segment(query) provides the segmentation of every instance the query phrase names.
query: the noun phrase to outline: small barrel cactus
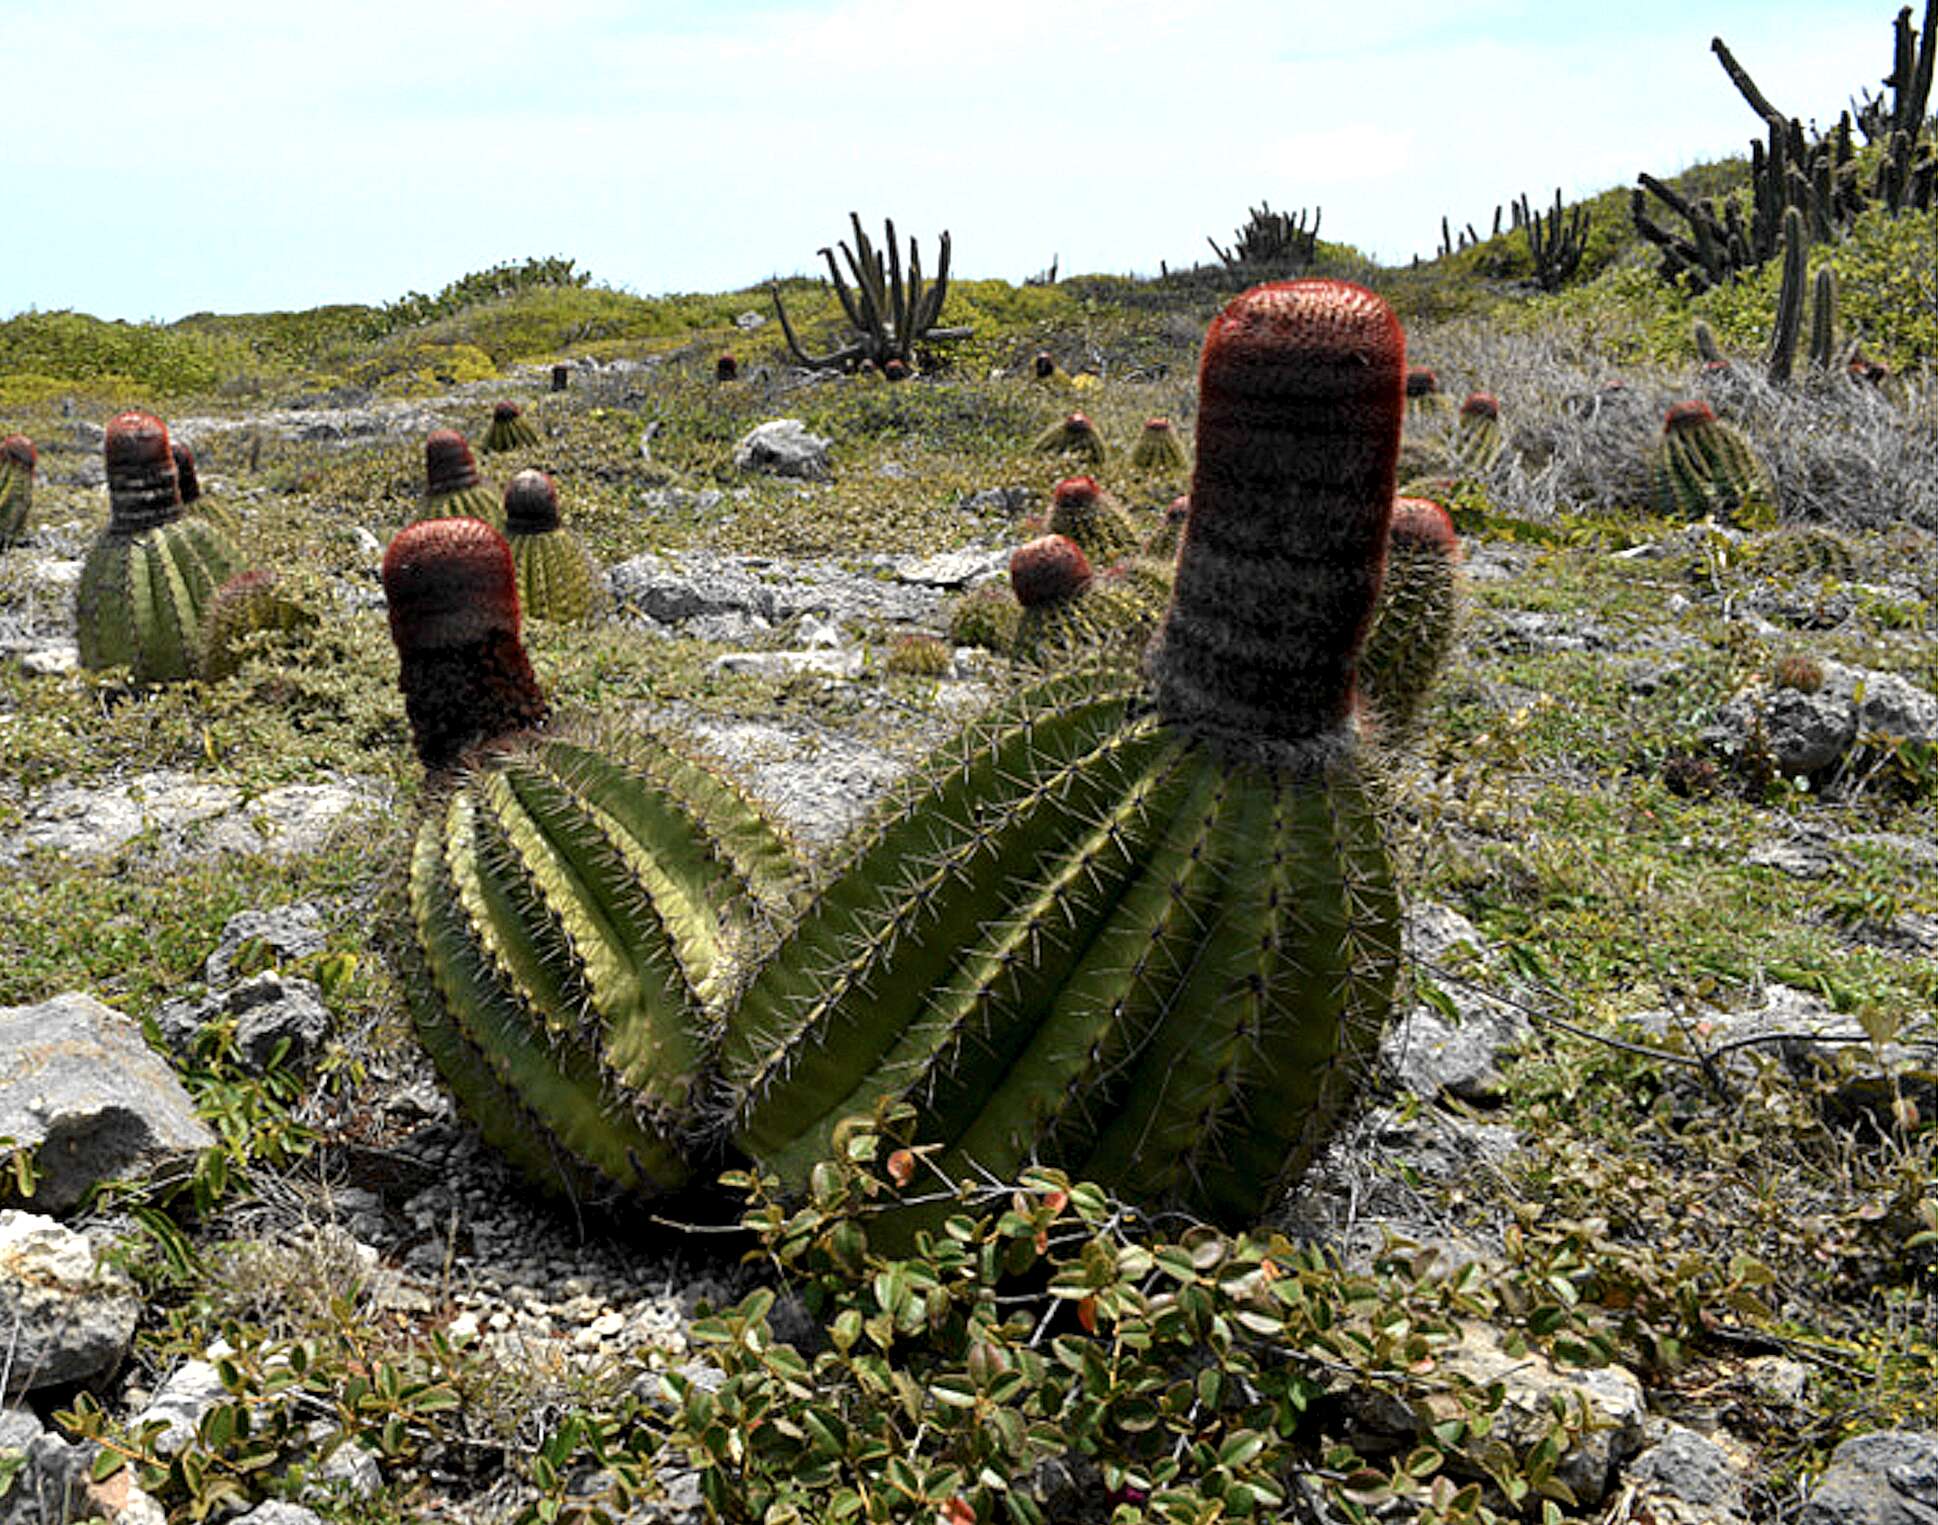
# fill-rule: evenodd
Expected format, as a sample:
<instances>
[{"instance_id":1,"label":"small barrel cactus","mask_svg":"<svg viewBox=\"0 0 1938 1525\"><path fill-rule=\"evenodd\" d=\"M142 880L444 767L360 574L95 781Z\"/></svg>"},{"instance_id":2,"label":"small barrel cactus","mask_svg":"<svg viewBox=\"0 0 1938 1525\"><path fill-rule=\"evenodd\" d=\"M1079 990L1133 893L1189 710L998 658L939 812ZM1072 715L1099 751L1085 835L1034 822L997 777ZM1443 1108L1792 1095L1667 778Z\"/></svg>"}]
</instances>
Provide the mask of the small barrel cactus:
<instances>
[{"instance_id":1,"label":"small barrel cactus","mask_svg":"<svg viewBox=\"0 0 1938 1525\"><path fill-rule=\"evenodd\" d=\"M33 488L37 465L37 450L25 435L16 434L0 439L0 547L24 537L32 508Z\"/></svg>"},{"instance_id":2,"label":"small barrel cactus","mask_svg":"<svg viewBox=\"0 0 1938 1525\"><path fill-rule=\"evenodd\" d=\"M1693 519L1709 517L1742 528L1759 528L1774 520L1775 494L1767 471L1738 431L1719 420L1707 402L1692 400L1677 403L1668 410L1661 439L1650 461L1653 506L1662 515Z\"/></svg>"},{"instance_id":3,"label":"small barrel cactus","mask_svg":"<svg viewBox=\"0 0 1938 1525\"><path fill-rule=\"evenodd\" d=\"M606 585L598 566L573 534L561 525L555 484L550 476L533 468L519 472L507 486L504 497L505 533L513 554L521 606L527 618L578 624L594 618L606 605Z\"/></svg>"},{"instance_id":4,"label":"small barrel cactus","mask_svg":"<svg viewBox=\"0 0 1938 1525\"><path fill-rule=\"evenodd\" d=\"M1130 463L1135 470L1159 473L1184 473L1189 471L1189 462L1183 443L1171 421L1165 417L1152 417L1147 420L1133 449Z\"/></svg>"},{"instance_id":5,"label":"small barrel cactus","mask_svg":"<svg viewBox=\"0 0 1938 1525\"><path fill-rule=\"evenodd\" d=\"M416 833L406 892L408 934L398 952L417 1035L486 1137L540 1183L573 1196L649 1195L687 1182L691 1094L702 1073L716 1006L731 992L765 914L793 892L798 871L783 839L714 775L669 751L615 736L532 730L547 712L522 651L511 549L491 527L463 518L421 523L396 536L384 560L384 582L414 739L426 765L442 770L465 755L470 765L447 773Z\"/></svg>"},{"instance_id":6,"label":"small barrel cactus","mask_svg":"<svg viewBox=\"0 0 1938 1525\"><path fill-rule=\"evenodd\" d=\"M922 632L906 632L891 639L884 660L884 670L891 675L926 678L942 678L950 675L954 668L954 660L949 646L936 636Z\"/></svg>"},{"instance_id":7,"label":"small barrel cactus","mask_svg":"<svg viewBox=\"0 0 1938 1525\"><path fill-rule=\"evenodd\" d=\"M320 589L296 586L291 579L272 570L254 569L232 576L216 590L205 613L201 641L201 676L214 683L237 673L252 648L263 644L252 637L280 639L297 645L321 624Z\"/></svg>"},{"instance_id":8,"label":"small barrel cactus","mask_svg":"<svg viewBox=\"0 0 1938 1525\"><path fill-rule=\"evenodd\" d=\"M1140 553L1147 559L1166 564L1174 562L1189 510L1190 502L1188 494L1180 494L1164 507L1160 515L1158 525L1147 535Z\"/></svg>"},{"instance_id":9,"label":"small barrel cactus","mask_svg":"<svg viewBox=\"0 0 1938 1525\"><path fill-rule=\"evenodd\" d=\"M1124 575L1096 577L1082 547L1062 534L1050 534L1029 542L1012 554L1010 565L1011 586L1021 612L1010 653L1017 661L1046 668L1089 653L1120 658L1140 652L1163 608L1168 585L1147 578L1134 581Z\"/></svg>"},{"instance_id":10,"label":"small barrel cactus","mask_svg":"<svg viewBox=\"0 0 1938 1525\"><path fill-rule=\"evenodd\" d=\"M987 582L963 594L951 609L948 631L949 638L955 646L978 647L1007 655L1012 649L1020 619L1020 608L1007 586L998 582Z\"/></svg>"},{"instance_id":11,"label":"small barrel cactus","mask_svg":"<svg viewBox=\"0 0 1938 1525\"><path fill-rule=\"evenodd\" d=\"M716 382L723 383L739 380L739 363L737 357L731 353L722 353L716 358L714 373Z\"/></svg>"},{"instance_id":12,"label":"small barrel cactus","mask_svg":"<svg viewBox=\"0 0 1938 1525\"><path fill-rule=\"evenodd\" d=\"M1760 576L1846 583L1862 578L1865 564L1851 538L1824 525L1798 525L1775 530L1754 540L1746 549L1745 560Z\"/></svg>"},{"instance_id":13,"label":"small barrel cactus","mask_svg":"<svg viewBox=\"0 0 1938 1525\"><path fill-rule=\"evenodd\" d=\"M1441 389L1436 372L1426 367L1409 367L1405 379L1406 410L1409 417L1443 414L1449 409L1449 399Z\"/></svg>"},{"instance_id":14,"label":"small barrel cactus","mask_svg":"<svg viewBox=\"0 0 1938 1525\"><path fill-rule=\"evenodd\" d=\"M175 460L179 494L185 511L207 519L233 538L241 532L241 520L239 512L204 495L200 483L196 459L192 448L179 440L171 441L171 452Z\"/></svg>"},{"instance_id":15,"label":"small barrel cactus","mask_svg":"<svg viewBox=\"0 0 1938 1525\"><path fill-rule=\"evenodd\" d=\"M426 494L412 522L462 516L477 519L497 529L503 529L502 506L499 495L483 483L468 441L456 430L444 429L431 432L425 443L426 473Z\"/></svg>"},{"instance_id":16,"label":"small barrel cactus","mask_svg":"<svg viewBox=\"0 0 1938 1525\"><path fill-rule=\"evenodd\" d=\"M1033 443L1032 450L1036 454L1074 456L1094 466L1104 463L1108 453L1104 440L1092 421L1082 412L1072 412L1046 429Z\"/></svg>"},{"instance_id":17,"label":"small barrel cactus","mask_svg":"<svg viewBox=\"0 0 1938 1525\"><path fill-rule=\"evenodd\" d=\"M1030 1159L1061 1166L1139 1201L1176 1203L1227 1224L1251 1220L1309 1162L1354 1092L1389 1014L1399 959L1398 910L1374 792L1356 739L1353 673L1382 579L1402 409L1403 339L1389 309L1368 291L1331 280L1255 287L1215 320L1203 353L1196 470L1173 598L1152 652L1149 695L1125 671L1070 671L1048 679L987 725L981 745L932 763L879 820L762 967L729 1019L720 1058L738 1144L785 1183L799 1188L845 1118L896 1098L914 1107L917 1138L945 1146L937 1161L947 1177L1007 1178Z\"/></svg>"},{"instance_id":18,"label":"small barrel cactus","mask_svg":"<svg viewBox=\"0 0 1938 1525\"><path fill-rule=\"evenodd\" d=\"M1372 627L1360 656L1358 682L1381 742L1392 747L1413 736L1428 692L1443 666L1453 642L1457 613L1457 570L1461 557L1459 542L1448 510L1430 499L1401 497L1395 502L1388 540L1386 573Z\"/></svg>"},{"instance_id":19,"label":"small barrel cactus","mask_svg":"<svg viewBox=\"0 0 1938 1525\"><path fill-rule=\"evenodd\" d=\"M500 453L536 445L541 441L537 430L525 416L519 404L509 400L501 400L494 404L492 420L482 441L483 448L489 453Z\"/></svg>"},{"instance_id":20,"label":"small barrel cactus","mask_svg":"<svg viewBox=\"0 0 1938 1525\"><path fill-rule=\"evenodd\" d=\"M126 664L136 682L180 681L196 674L203 617L214 591L240 569L240 555L230 537L207 519L184 515L168 432L159 417L133 410L116 416L107 427L104 450L110 501L110 523L89 549L75 597L80 665L95 670Z\"/></svg>"},{"instance_id":21,"label":"small barrel cactus","mask_svg":"<svg viewBox=\"0 0 1938 1525\"><path fill-rule=\"evenodd\" d=\"M1505 446L1501 425L1499 400L1491 393L1473 392L1461 404L1457 420L1454 451L1457 464L1463 472L1486 473L1499 461Z\"/></svg>"},{"instance_id":22,"label":"small barrel cactus","mask_svg":"<svg viewBox=\"0 0 1938 1525\"><path fill-rule=\"evenodd\" d=\"M1053 488L1051 510L1045 527L1048 534L1065 536L1074 542L1093 563L1102 566L1139 551L1143 537L1124 505L1102 487L1093 476L1078 476L1062 479Z\"/></svg>"}]
</instances>

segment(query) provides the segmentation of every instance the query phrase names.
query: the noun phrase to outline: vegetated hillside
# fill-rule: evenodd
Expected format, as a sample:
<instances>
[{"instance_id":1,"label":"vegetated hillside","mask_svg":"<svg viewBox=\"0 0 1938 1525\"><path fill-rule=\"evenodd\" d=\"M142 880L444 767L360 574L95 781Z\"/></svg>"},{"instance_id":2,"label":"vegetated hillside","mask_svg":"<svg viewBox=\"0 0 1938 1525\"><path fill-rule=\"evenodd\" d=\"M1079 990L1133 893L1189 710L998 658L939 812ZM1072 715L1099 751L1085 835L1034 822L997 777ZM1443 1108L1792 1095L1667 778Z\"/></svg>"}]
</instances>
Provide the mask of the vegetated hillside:
<instances>
[{"instance_id":1,"label":"vegetated hillside","mask_svg":"<svg viewBox=\"0 0 1938 1525\"><path fill-rule=\"evenodd\" d=\"M903 1167L857 1142L802 1203L770 1209L757 1182L669 1209L574 1213L531 1201L452 1110L410 1033L393 973L409 825L423 801L374 575L380 547L416 510L432 427L483 435L495 400L520 401L540 438L484 469L541 466L622 596L615 619L587 629L528 626L536 670L559 710L689 735L822 848L902 768L1027 677L990 652L949 657L944 677L888 658L899 637L944 631L951 601L916 563L948 551L997 555L1031 534L1066 463L1031 452L1045 426L1080 406L1114 448L1097 475L1152 518L1186 483L1125 464L1148 416L1191 427L1203 325L1244 278L1214 266L1165 278L953 283L944 321L973 327L902 384L794 369L763 291L645 299L585 284L566 261L536 261L391 305L129 325L34 312L0 323L0 431L32 435L41 453L29 537L0 560L0 825L0 1005L80 990L163 1027L167 1004L265 969L312 980L330 1021L321 1048L250 1073L239 1003L180 1040L174 1061L220 1141L191 1175L105 1192L94 1211L143 1293L139 1342L120 1372L35 1394L42 1417L101 1440L174 1515L286 1496L343 1519L623 1517L637 1495L734 1519L1232 1517L1467 1519L1787 1518L1841 1440L1865 1429L1938 1430L1934 1049L1938 453L1930 218L1867 216L1812 258L1839 273L1840 336L1895 373L1878 385L1833 372L1764 379L1777 269L1693 298L1659 280L1614 191L1592 202L1583 274L1553 295L1531 293L1519 234L1393 272L1323 243L1312 271L1369 281L1391 300L1448 398L1494 394L1506 447L1492 460L1466 455L1454 410L1411 416L1404 464L1448 499L1466 540L1465 617L1417 741L1393 762L1394 845L1411 911L1408 1014L1350 1129L1261 1238L1242 1244L1132 1219L1048 1179L975 1199L981 1222L914 1262L870 1257L855 1230ZM208 494L238 513L247 561L313 576L329 617L306 643L265 638L231 678L150 688L62 666L77 562L105 518L98 426L123 405L157 408L195 445ZM1768 522L1659 513L1651 464L1668 406L1699 395L1738 427L1771 476ZM137 1419L162 1380L221 1338L231 1351L198 1433L169 1458ZM781 415L830 440L827 480L791 480L736 468L736 443ZM313 943L242 924L224 972L204 966L237 913L298 905L316 913ZM783 297L810 346L840 328L832 291L794 280ZM1841 737L1805 767L1779 754L1799 708ZM1691 327L1700 316L1735 362L1704 371ZM342 1444L337 1484L306 1496L323 1451ZM334 832L297 829L325 800L346 814ZM746 1235L719 1239L744 1190L754 1196Z\"/></svg>"}]
</instances>

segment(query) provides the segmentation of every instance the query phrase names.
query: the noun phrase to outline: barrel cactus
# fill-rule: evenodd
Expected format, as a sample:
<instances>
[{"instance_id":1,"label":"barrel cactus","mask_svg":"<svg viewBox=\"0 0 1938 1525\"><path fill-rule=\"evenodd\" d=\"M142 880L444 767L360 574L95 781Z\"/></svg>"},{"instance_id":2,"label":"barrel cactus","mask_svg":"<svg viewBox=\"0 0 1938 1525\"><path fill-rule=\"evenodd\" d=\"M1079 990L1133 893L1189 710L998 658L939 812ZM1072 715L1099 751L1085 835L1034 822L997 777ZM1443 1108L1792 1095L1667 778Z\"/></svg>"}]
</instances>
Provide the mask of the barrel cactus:
<instances>
[{"instance_id":1,"label":"barrel cactus","mask_svg":"<svg viewBox=\"0 0 1938 1525\"><path fill-rule=\"evenodd\" d=\"M1034 540L1016 550L1010 561L1011 586L1021 611L1010 654L1020 662L1047 667L1087 653L1122 656L1140 651L1164 605L1164 589L1118 576L1097 576L1080 546L1064 535L1052 534Z\"/></svg>"},{"instance_id":2,"label":"barrel cactus","mask_svg":"<svg viewBox=\"0 0 1938 1525\"><path fill-rule=\"evenodd\" d=\"M1131 465L1136 470L1163 474L1170 473L1183 474L1189 471L1189 462L1182 440L1168 417L1148 418L1131 455Z\"/></svg>"},{"instance_id":3,"label":"barrel cactus","mask_svg":"<svg viewBox=\"0 0 1938 1525\"><path fill-rule=\"evenodd\" d=\"M521 609L528 618L567 623L582 623L595 617L606 605L606 586L599 568L575 536L561 524L555 484L549 474L530 468L515 475L504 494L505 533L513 554Z\"/></svg>"},{"instance_id":4,"label":"barrel cactus","mask_svg":"<svg viewBox=\"0 0 1938 1525\"><path fill-rule=\"evenodd\" d=\"M1080 412L1073 412L1049 426L1034 442L1032 448L1036 454L1074 456L1091 465L1101 465L1107 457L1108 451L1102 436L1088 416Z\"/></svg>"},{"instance_id":5,"label":"barrel cactus","mask_svg":"<svg viewBox=\"0 0 1938 1525\"><path fill-rule=\"evenodd\" d=\"M499 496L483 482L467 439L457 430L446 429L433 431L426 439L426 493L413 522L462 516L477 519L502 530L503 511Z\"/></svg>"},{"instance_id":6,"label":"barrel cactus","mask_svg":"<svg viewBox=\"0 0 1938 1525\"><path fill-rule=\"evenodd\" d=\"M1654 508L1663 515L1691 519L1714 518L1741 528L1763 527L1775 519L1775 494L1767 470L1738 431L1719 420L1707 402L1691 400L1677 403L1667 411L1662 435L1649 464Z\"/></svg>"},{"instance_id":7,"label":"barrel cactus","mask_svg":"<svg viewBox=\"0 0 1938 1525\"><path fill-rule=\"evenodd\" d=\"M1505 443L1501 427L1499 401L1493 394L1473 391L1462 403L1456 423L1454 457L1463 472L1484 473L1492 469L1503 454Z\"/></svg>"},{"instance_id":8,"label":"barrel cactus","mask_svg":"<svg viewBox=\"0 0 1938 1525\"><path fill-rule=\"evenodd\" d=\"M1436 372L1426 367L1408 367L1405 378L1406 413L1409 419L1422 416L1444 415L1449 410L1449 399L1441 389Z\"/></svg>"},{"instance_id":9,"label":"barrel cactus","mask_svg":"<svg viewBox=\"0 0 1938 1525\"><path fill-rule=\"evenodd\" d=\"M751 954L763 913L793 893L797 870L784 840L713 774L670 751L611 734L537 729L547 711L522 650L512 550L492 528L462 517L412 526L393 540L382 567L390 622L418 754L440 777L411 849L400 964L418 1038L485 1136L538 1182L577 1198L653 1194L687 1182L692 1092L701 1075L717 1013Z\"/></svg>"},{"instance_id":10,"label":"barrel cactus","mask_svg":"<svg viewBox=\"0 0 1938 1525\"><path fill-rule=\"evenodd\" d=\"M133 410L114 417L107 427L104 450L110 501L110 523L89 549L75 597L80 664L94 670L127 665L135 682L180 681L196 674L203 617L214 591L240 569L240 555L230 537L208 519L184 514L166 425L153 415Z\"/></svg>"},{"instance_id":11,"label":"barrel cactus","mask_svg":"<svg viewBox=\"0 0 1938 1525\"><path fill-rule=\"evenodd\" d=\"M541 440L534 426L525 418L521 406L509 400L501 400L494 404L492 421L482 441L483 447L487 452L498 453L534 446Z\"/></svg>"},{"instance_id":12,"label":"barrel cactus","mask_svg":"<svg viewBox=\"0 0 1938 1525\"><path fill-rule=\"evenodd\" d=\"M195 455L192 448L177 439L171 442L171 452L175 461L179 494L185 511L206 519L232 537L241 533L241 516L236 510L204 495L201 487Z\"/></svg>"},{"instance_id":13,"label":"barrel cactus","mask_svg":"<svg viewBox=\"0 0 1938 1525\"><path fill-rule=\"evenodd\" d=\"M301 642L321 624L323 595L321 589L268 569L254 569L232 576L216 590L205 613L202 630L200 675L210 681L220 681L238 672L251 649L268 641Z\"/></svg>"},{"instance_id":14,"label":"barrel cactus","mask_svg":"<svg viewBox=\"0 0 1938 1525\"><path fill-rule=\"evenodd\" d=\"M948 632L951 642L957 646L979 647L1006 655L1012 648L1020 619L1020 608L1009 589L999 582L988 582L968 591L957 600L950 613Z\"/></svg>"},{"instance_id":15,"label":"barrel cactus","mask_svg":"<svg viewBox=\"0 0 1938 1525\"><path fill-rule=\"evenodd\" d=\"M1184 525L1189 512L1189 495L1181 494L1162 510L1157 526L1149 532L1141 548L1142 555L1147 559L1166 564L1174 561L1182 538Z\"/></svg>"},{"instance_id":16,"label":"barrel cactus","mask_svg":"<svg viewBox=\"0 0 1938 1525\"><path fill-rule=\"evenodd\" d=\"M15 434L0 440L0 547L24 537L31 512L34 480L37 467L37 450L25 435Z\"/></svg>"},{"instance_id":17,"label":"barrel cactus","mask_svg":"<svg viewBox=\"0 0 1938 1525\"><path fill-rule=\"evenodd\" d=\"M1448 510L1430 499L1402 497L1395 502L1388 538L1386 573L1372 626L1360 657L1358 676L1363 697L1383 744L1400 745L1414 734L1427 693L1440 671L1452 646L1457 612L1457 571L1462 553Z\"/></svg>"},{"instance_id":18,"label":"barrel cactus","mask_svg":"<svg viewBox=\"0 0 1938 1525\"><path fill-rule=\"evenodd\" d=\"M903 1099L946 1175L1007 1177L1032 1158L1062 1166L1145 1202L1175 1202L1227 1224L1252 1219L1305 1166L1351 1098L1390 1009L1399 956L1397 904L1372 783L1356 737L1353 668L1381 584L1402 409L1403 336L1380 299L1348 283L1306 280L1254 288L1213 323L1202 361L1197 465L1173 598L1152 652L1150 690L1122 669L1059 672L990 723L978 744L932 763L856 848L758 972L728 1023L720 1057L736 1142L785 1183L800 1186L844 1117Z\"/></svg>"},{"instance_id":19,"label":"barrel cactus","mask_svg":"<svg viewBox=\"0 0 1938 1525\"><path fill-rule=\"evenodd\" d=\"M1051 510L1045 527L1049 534L1064 536L1075 542L1093 563L1102 566L1139 551L1143 537L1122 503L1102 487L1093 476L1079 476L1061 479L1053 488Z\"/></svg>"}]
</instances>

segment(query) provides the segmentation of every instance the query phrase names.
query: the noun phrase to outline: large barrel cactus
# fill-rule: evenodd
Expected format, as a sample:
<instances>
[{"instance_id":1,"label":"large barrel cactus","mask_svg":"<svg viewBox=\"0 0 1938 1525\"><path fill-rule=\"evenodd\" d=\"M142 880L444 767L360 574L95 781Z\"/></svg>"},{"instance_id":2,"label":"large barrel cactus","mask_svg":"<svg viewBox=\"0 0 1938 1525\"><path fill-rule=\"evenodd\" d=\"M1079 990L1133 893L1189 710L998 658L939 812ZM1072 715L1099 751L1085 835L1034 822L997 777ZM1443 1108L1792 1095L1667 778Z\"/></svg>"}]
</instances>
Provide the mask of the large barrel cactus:
<instances>
[{"instance_id":1,"label":"large barrel cactus","mask_svg":"<svg viewBox=\"0 0 1938 1525\"><path fill-rule=\"evenodd\" d=\"M1228 1224L1254 1218L1308 1162L1350 1098L1389 1012L1399 956L1397 904L1373 787L1357 740L1354 665L1381 585L1402 409L1403 336L1380 299L1345 282L1295 281L1252 289L1215 320L1203 354L1196 468L1173 598L1152 651L1150 691L1122 670L1059 673L991 723L976 745L933 762L855 850L764 964L729 1020L720 1058L738 1144L785 1183L800 1185L844 1118L896 1097L910 1102L947 1175L1006 1177L1032 1158L1061 1165L1146 1202L1175 1202Z\"/></svg>"},{"instance_id":2,"label":"large barrel cactus","mask_svg":"<svg viewBox=\"0 0 1938 1525\"><path fill-rule=\"evenodd\" d=\"M34 480L37 466L37 450L25 435L14 434L0 440L0 547L24 537L32 506Z\"/></svg>"},{"instance_id":3,"label":"large barrel cactus","mask_svg":"<svg viewBox=\"0 0 1938 1525\"><path fill-rule=\"evenodd\" d=\"M1432 499L1401 497L1395 503L1389 534L1386 573L1373 625L1359 660L1359 681L1367 709L1385 745L1401 745L1416 733L1423 704L1452 647L1457 613L1457 571L1461 558L1459 541L1447 510Z\"/></svg>"},{"instance_id":4,"label":"large barrel cactus","mask_svg":"<svg viewBox=\"0 0 1938 1525\"><path fill-rule=\"evenodd\" d=\"M687 1181L693 1093L709 1054L718 1012L752 954L765 913L793 891L797 875L789 848L758 814L711 773L669 751L613 734L537 730L547 711L521 647L512 551L490 527L462 517L412 526L391 542L382 573L418 753L441 780L415 836L408 877L408 933L398 951L418 1037L485 1136L538 1181L578 1198L654 1194Z\"/></svg>"},{"instance_id":5,"label":"large barrel cactus","mask_svg":"<svg viewBox=\"0 0 1938 1525\"><path fill-rule=\"evenodd\" d=\"M445 429L434 431L426 438L426 492L413 522L452 517L469 517L503 529L503 509L498 494L483 482L468 442L460 431Z\"/></svg>"},{"instance_id":6,"label":"large barrel cactus","mask_svg":"<svg viewBox=\"0 0 1938 1525\"><path fill-rule=\"evenodd\" d=\"M607 594L602 573L577 538L561 522L555 484L550 476L534 468L520 471L507 486L504 497L505 532L514 557L520 605L528 618L567 623L586 622L603 610Z\"/></svg>"},{"instance_id":7,"label":"large barrel cactus","mask_svg":"<svg viewBox=\"0 0 1938 1525\"><path fill-rule=\"evenodd\" d=\"M178 681L196 674L204 612L216 589L239 570L241 557L228 535L204 517L184 515L167 429L159 418L132 410L116 416L107 427L104 449L110 499L110 522L88 551L77 590L76 609L80 663L91 670L127 665L136 682Z\"/></svg>"}]
</instances>

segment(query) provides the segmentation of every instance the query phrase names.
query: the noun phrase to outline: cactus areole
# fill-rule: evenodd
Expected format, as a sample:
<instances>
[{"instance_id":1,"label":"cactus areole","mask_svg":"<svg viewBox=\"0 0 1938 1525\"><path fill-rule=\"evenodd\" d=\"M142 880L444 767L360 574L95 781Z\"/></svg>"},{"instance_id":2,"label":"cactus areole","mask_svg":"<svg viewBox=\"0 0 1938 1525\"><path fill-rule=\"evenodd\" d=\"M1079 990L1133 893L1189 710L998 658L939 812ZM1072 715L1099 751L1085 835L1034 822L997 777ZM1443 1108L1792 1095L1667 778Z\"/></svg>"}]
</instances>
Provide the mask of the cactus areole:
<instances>
[{"instance_id":1,"label":"cactus areole","mask_svg":"<svg viewBox=\"0 0 1938 1525\"><path fill-rule=\"evenodd\" d=\"M557 529L561 525L555 484L549 475L536 469L525 469L516 474L506 488L504 499L507 535L534 535Z\"/></svg>"},{"instance_id":2,"label":"cactus areole","mask_svg":"<svg viewBox=\"0 0 1938 1525\"><path fill-rule=\"evenodd\" d=\"M118 415L107 425L104 454L110 499L110 533L129 536L170 522L180 516L182 509L176 466L165 424L158 417L132 409Z\"/></svg>"},{"instance_id":3,"label":"cactus areole","mask_svg":"<svg viewBox=\"0 0 1938 1525\"><path fill-rule=\"evenodd\" d=\"M1157 708L1166 721L1267 754L1328 735L1343 726L1352 711L1354 663L1380 593L1404 407L1404 337L1385 302L1354 284L1329 280L1301 280L1257 286L1234 300L1210 326L1201 362L1198 448L1173 598L1152 652Z\"/></svg>"},{"instance_id":4,"label":"cactus areole","mask_svg":"<svg viewBox=\"0 0 1938 1525\"><path fill-rule=\"evenodd\" d=\"M481 479L472 451L464 436L456 430L436 430L426 438L427 493L432 498L479 487Z\"/></svg>"},{"instance_id":5,"label":"cactus areole","mask_svg":"<svg viewBox=\"0 0 1938 1525\"><path fill-rule=\"evenodd\" d=\"M519 637L519 614L513 558L505 538L479 520L458 518L421 522L397 534L381 567L391 633L400 658L400 683L420 760L432 770L449 766L470 746L542 723L547 709Z\"/></svg>"},{"instance_id":6,"label":"cactus areole","mask_svg":"<svg viewBox=\"0 0 1938 1525\"><path fill-rule=\"evenodd\" d=\"M1027 543L1012 554L1009 568L1012 587L1019 604L1028 609L1063 601L1081 592L1092 581L1092 570L1086 555L1075 542L1063 535L1045 535Z\"/></svg>"}]
</instances>

